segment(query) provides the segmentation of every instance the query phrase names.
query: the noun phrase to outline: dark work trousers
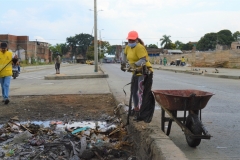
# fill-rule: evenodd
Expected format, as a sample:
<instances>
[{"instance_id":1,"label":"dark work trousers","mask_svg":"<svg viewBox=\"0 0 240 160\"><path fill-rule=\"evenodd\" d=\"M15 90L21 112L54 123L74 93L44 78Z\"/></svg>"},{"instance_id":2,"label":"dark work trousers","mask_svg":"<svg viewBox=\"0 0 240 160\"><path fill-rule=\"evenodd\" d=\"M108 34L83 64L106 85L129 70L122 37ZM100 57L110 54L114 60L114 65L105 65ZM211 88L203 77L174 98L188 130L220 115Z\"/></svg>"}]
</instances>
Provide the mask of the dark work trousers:
<instances>
[{"instance_id":1,"label":"dark work trousers","mask_svg":"<svg viewBox=\"0 0 240 160\"><path fill-rule=\"evenodd\" d=\"M58 74L60 73L60 63L57 63L55 64L56 74Z\"/></svg>"},{"instance_id":2,"label":"dark work trousers","mask_svg":"<svg viewBox=\"0 0 240 160\"><path fill-rule=\"evenodd\" d=\"M155 108L155 99L153 94L151 90L152 86L153 78L153 73L149 74L141 75L134 75L132 76L131 87L131 93L130 100L131 104L132 102L133 101L135 111L139 110L139 114L137 114L137 121L143 121L146 123L150 123L152 119ZM130 106L129 109L128 120L127 124L129 124L129 119L130 111L132 108L130 103L129 105Z\"/></svg>"}]
</instances>

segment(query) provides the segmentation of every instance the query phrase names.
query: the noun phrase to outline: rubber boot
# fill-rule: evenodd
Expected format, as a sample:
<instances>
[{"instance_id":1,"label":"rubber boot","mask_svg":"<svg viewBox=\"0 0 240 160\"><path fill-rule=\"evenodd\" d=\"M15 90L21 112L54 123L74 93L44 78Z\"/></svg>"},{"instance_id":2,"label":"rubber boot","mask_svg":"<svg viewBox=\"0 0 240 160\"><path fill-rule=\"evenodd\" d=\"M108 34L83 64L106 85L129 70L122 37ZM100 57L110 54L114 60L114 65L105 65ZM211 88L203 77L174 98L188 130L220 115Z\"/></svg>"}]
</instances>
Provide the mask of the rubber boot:
<instances>
[{"instance_id":1,"label":"rubber boot","mask_svg":"<svg viewBox=\"0 0 240 160\"><path fill-rule=\"evenodd\" d=\"M140 113L140 111L134 111L133 120L134 121L139 121Z\"/></svg>"},{"instance_id":2,"label":"rubber boot","mask_svg":"<svg viewBox=\"0 0 240 160\"><path fill-rule=\"evenodd\" d=\"M131 111L130 116L134 116L136 111L137 113L139 110L139 108L138 107L134 107Z\"/></svg>"},{"instance_id":3,"label":"rubber boot","mask_svg":"<svg viewBox=\"0 0 240 160\"><path fill-rule=\"evenodd\" d=\"M131 116L133 116L133 120L135 121L138 121L138 118L140 114L140 111L138 107L134 107L134 109L132 109L130 117Z\"/></svg>"}]
</instances>

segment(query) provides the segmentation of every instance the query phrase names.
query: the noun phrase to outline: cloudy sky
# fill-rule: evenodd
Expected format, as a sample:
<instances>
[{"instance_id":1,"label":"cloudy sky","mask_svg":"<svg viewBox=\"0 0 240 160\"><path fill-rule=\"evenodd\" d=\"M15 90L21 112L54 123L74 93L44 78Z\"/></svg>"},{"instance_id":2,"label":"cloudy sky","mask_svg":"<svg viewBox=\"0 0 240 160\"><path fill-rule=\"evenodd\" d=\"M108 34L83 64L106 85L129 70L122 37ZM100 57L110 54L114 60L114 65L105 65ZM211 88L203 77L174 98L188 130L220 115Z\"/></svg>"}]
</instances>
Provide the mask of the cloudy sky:
<instances>
[{"instance_id":1,"label":"cloudy sky","mask_svg":"<svg viewBox=\"0 0 240 160\"><path fill-rule=\"evenodd\" d=\"M135 29L146 44L155 44L160 46L159 39L164 35L170 35L173 42L177 40L186 43L190 41L198 41L206 33L213 32L217 32L223 29L228 29L233 32L240 31L240 0L97 0L98 22L98 36L101 31L102 40L109 41L111 45L117 44L121 45L126 39L128 32ZM67 37L74 36L81 33L93 34L94 18L94 0L5 0L1 0L0 5L1 10L0 17L0 34L23 35L28 35L30 41L36 40L45 41L53 45L57 43L65 43Z\"/></svg>"}]
</instances>

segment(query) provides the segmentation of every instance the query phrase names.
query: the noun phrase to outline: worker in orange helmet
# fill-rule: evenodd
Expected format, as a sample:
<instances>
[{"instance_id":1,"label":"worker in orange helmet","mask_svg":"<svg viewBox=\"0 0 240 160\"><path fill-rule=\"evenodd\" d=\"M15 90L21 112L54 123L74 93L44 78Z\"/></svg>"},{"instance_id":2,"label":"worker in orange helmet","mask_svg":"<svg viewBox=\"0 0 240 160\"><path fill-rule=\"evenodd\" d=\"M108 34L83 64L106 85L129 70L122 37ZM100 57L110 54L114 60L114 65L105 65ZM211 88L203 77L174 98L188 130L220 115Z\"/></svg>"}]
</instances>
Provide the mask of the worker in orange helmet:
<instances>
[{"instance_id":1,"label":"worker in orange helmet","mask_svg":"<svg viewBox=\"0 0 240 160\"><path fill-rule=\"evenodd\" d=\"M131 89L131 94L129 103L129 107L131 110L132 98L133 100L134 108L130 111L129 109L129 115L134 115L134 119L138 121L144 121L148 123L151 121L153 114L155 106L155 100L153 95L151 91L153 74L153 70L151 64L149 60L148 54L143 42L139 37L137 32L135 31L130 31L128 34L127 38L128 42L127 46L125 48L124 53L122 56L121 70L126 72L126 62L128 62L130 67L128 70L134 71L132 76Z\"/></svg>"}]
</instances>

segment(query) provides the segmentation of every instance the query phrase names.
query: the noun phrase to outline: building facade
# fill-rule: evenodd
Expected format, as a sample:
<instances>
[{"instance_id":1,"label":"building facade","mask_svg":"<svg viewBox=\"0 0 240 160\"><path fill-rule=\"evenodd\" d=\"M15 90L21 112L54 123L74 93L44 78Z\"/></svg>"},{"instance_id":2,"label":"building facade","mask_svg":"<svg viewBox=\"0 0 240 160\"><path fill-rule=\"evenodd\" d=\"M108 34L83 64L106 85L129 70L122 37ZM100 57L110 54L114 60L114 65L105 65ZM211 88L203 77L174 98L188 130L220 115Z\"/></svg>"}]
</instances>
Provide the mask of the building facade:
<instances>
[{"instance_id":1,"label":"building facade","mask_svg":"<svg viewBox=\"0 0 240 160\"><path fill-rule=\"evenodd\" d=\"M49 63L50 62L52 61L52 54L49 48L49 44L47 42L29 41L29 37L27 36L18 36L7 34L0 34L0 43L2 42L6 42L8 45L8 49L13 52L17 54L20 59L21 57L21 61L26 61L30 63L31 63L33 59L36 61Z\"/></svg>"},{"instance_id":2,"label":"building facade","mask_svg":"<svg viewBox=\"0 0 240 160\"><path fill-rule=\"evenodd\" d=\"M232 42L231 47L231 49L240 49L240 42Z\"/></svg>"}]
</instances>

